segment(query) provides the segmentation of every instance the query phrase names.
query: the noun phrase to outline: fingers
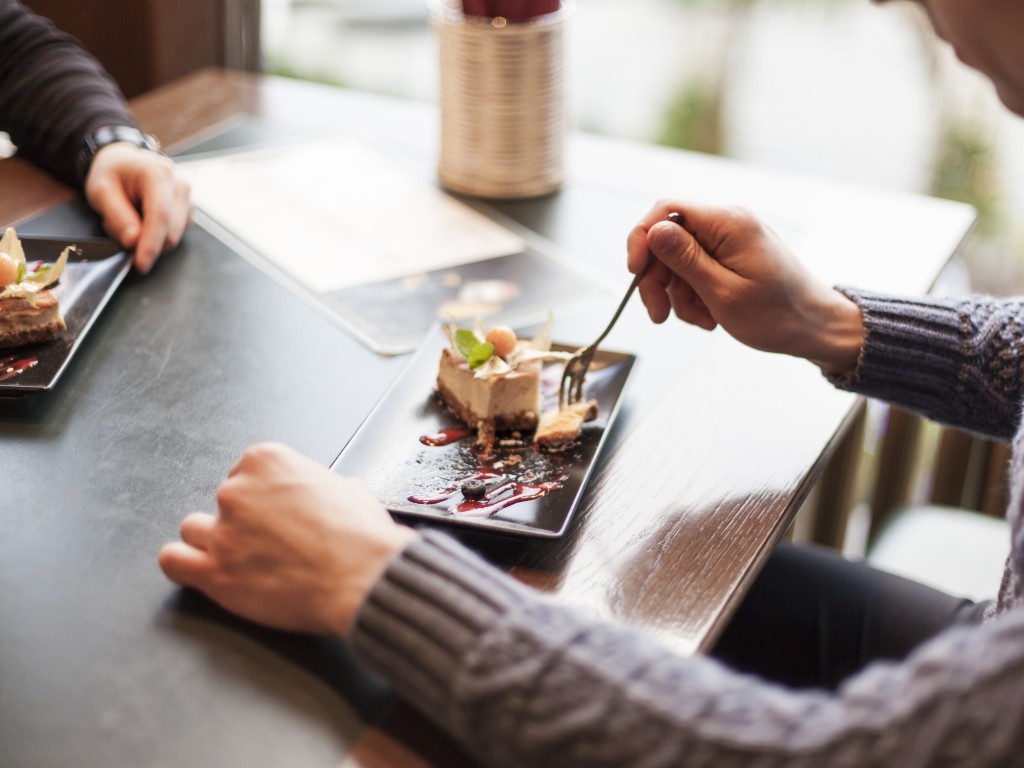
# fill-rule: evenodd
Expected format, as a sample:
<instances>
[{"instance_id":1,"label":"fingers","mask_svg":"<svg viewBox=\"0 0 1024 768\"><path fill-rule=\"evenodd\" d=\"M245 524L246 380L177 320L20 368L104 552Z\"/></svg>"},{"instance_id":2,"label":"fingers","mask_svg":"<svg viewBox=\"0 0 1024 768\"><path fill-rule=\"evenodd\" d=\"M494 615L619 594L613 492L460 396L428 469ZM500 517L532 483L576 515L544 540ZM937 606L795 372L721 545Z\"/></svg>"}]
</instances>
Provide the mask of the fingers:
<instances>
[{"instance_id":1,"label":"fingers","mask_svg":"<svg viewBox=\"0 0 1024 768\"><path fill-rule=\"evenodd\" d=\"M168 240L169 224L166 209L156 204L154 198L143 199L143 205L145 214L142 221L142 229L135 252L135 266L138 271L144 274L148 273L152 268L160 254L165 250L165 244Z\"/></svg>"},{"instance_id":2,"label":"fingers","mask_svg":"<svg viewBox=\"0 0 1024 768\"><path fill-rule=\"evenodd\" d=\"M136 269L144 273L149 271L160 254L177 247L191 219L192 208L187 184L174 176L172 167L165 165L150 167L143 176L140 194L140 205L143 212L141 232L136 249L135 260Z\"/></svg>"},{"instance_id":3,"label":"fingers","mask_svg":"<svg viewBox=\"0 0 1024 768\"><path fill-rule=\"evenodd\" d=\"M227 477L232 478L241 473L251 469L266 474L272 463L279 463L285 461L301 460L303 457L291 447L281 443L269 442L251 444L245 449L239 458L228 471Z\"/></svg>"},{"instance_id":4,"label":"fingers","mask_svg":"<svg viewBox=\"0 0 1024 768\"><path fill-rule=\"evenodd\" d=\"M94 158L86 183L86 195L90 205L103 216L105 231L126 248L135 248L134 262L136 269L144 273L149 271L161 253L177 246L191 221L192 209L189 185L176 172L173 162L166 157L126 144L112 144L102 149Z\"/></svg>"},{"instance_id":5,"label":"fingers","mask_svg":"<svg viewBox=\"0 0 1024 768\"><path fill-rule=\"evenodd\" d=\"M681 280L677 279L670 284L668 292L673 310L679 319L708 331L714 330L717 324L707 307L690 285Z\"/></svg>"},{"instance_id":6,"label":"fingers","mask_svg":"<svg viewBox=\"0 0 1024 768\"><path fill-rule=\"evenodd\" d=\"M168 578L178 584L205 590L216 571L216 562L209 552L211 540L217 523L217 517L206 513L196 512L185 517L180 526L181 541L167 544L160 550L158 561L161 568Z\"/></svg>"},{"instance_id":7,"label":"fingers","mask_svg":"<svg viewBox=\"0 0 1024 768\"><path fill-rule=\"evenodd\" d=\"M142 229L142 221L134 205L121 185L113 184L102 184L97 186L90 202L93 208L103 214L103 226L108 235L119 242L123 247L130 249L136 246Z\"/></svg>"},{"instance_id":8,"label":"fingers","mask_svg":"<svg viewBox=\"0 0 1024 768\"><path fill-rule=\"evenodd\" d=\"M710 258L692 235L677 224L666 222L657 222L648 232L648 245L652 253L674 273L684 275L700 262L703 257Z\"/></svg>"},{"instance_id":9,"label":"fingers","mask_svg":"<svg viewBox=\"0 0 1024 768\"><path fill-rule=\"evenodd\" d=\"M210 514L197 512L189 515L184 518L180 526L180 534L184 543L198 550L208 551L210 540L217 522L216 517Z\"/></svg>"},{"instance_id":10,"label":"fingers","mask_svg":"<svg viewBox=\"0 0 1024 768\"><path fill-rule=\"evenodd\" d=\"M638 291L652 321L657 324L663 323L668 317L671 311L671 304L666 288L672 279L665 265L659 262L655 262L648 271L638 285Z\"/></svg>"},{"instance_id":11,"label":"fingers","mask_svg":"<svg viewBox=\"0 0 1024 768\"><path fill-rule=\"evenodd\" d=\"M647 264L649 254L654 254L655 259L647 269L639 285L640 295L653 322L663 323L672 311L688 322L694 322L693 311L682 309L695 304L703 306L689 282L677 272L679 259L675 254L683 248L685 243L694 241L678 224L668 222L658 218L649 231L642 222L630 234L627 244L629 252L629 268L635 273ZM705 308L697 323L700 327L715 326Z\"/></svg>"},{"instance_id":12,"label":"fingers","mask_svg":"<svg viewBox=\"0 0 1024 768\"><path fill-rule=\"evenodd\" d=\"M639 224L632 229L627 238L627 266L630 273L635 275L643 270L648 260L649 249L647 242L647 228Z\"/></svg>"},{"instance_id":13,"label":"fingers","mask_svg":"<svg viewBox=\"0 0 1024 768\"><path fill-rule=\"evenodd\" d=\"M643 270L647 262L650 251L649 238L649 232L655 225L666 221L669 214L679 214L682 207L681 204L668 201L660 201L641 220L630 232L627 238L628 269L631 273L636 274ZM673 226L679 227L679 223Z\"/></svg>"},{"instance_id":14,"label":"fingers","mask_svg":"<svg viewBox=\"0 0 1024 768\"><path fill-rule=\"evenodd\" d=\"M650 241L652 228L664 222L670 213L678 213L680 204L669 201L659 201L630 232L627 238L627 267L632 274L639 274L646 266L646 271L638 287L643 302L652 321L656 323L663 323L673 311L673 299L669 289L678 279L670 267L670 262L657 258L648 267L649 257L653 253ZM679 224L666 224L669 228L679 230Z\"/></svg>"},{"instance_id":15,"label":"fingers","mask_svg":"<svg viewBox=\"0 0 1024 768\"><path fill-rule=\"evenodd\" d=\"M648 233L648 242L653 253L674 275L686 283L705 303L722 294L736 277L735 273L718 262L689 231L677 225L666 222L654 224Z\"/></svg>"},{"instance_id":16,"label":"fingers","mask_svg":"<svg viewBox=\"0 0 1024 768\"><path fill-rule=\"evenodd\" d=\"M739 276L720 257L737 249L728 238L741 239L752 234L757 221L740 210L712 208L675 201L659 201L632 230L627 240L628 266L631 272L638 273L646 262L649 252L657 258L640 283L640 295L653 322L662 323L673 312L682 320L708 330L717 328L717 322L709 306L720 306L734 291ZM676 221L667 221L669 214L677 214Z\"/></svg>"},{"instance_id":17,"label":"fingers","mask_svg":"<svg viewBox=\"0 0 1024 768\"><path fill-rule=\"evenodd\" d=\"M182 542L171 542L161 548L158 559L160 567L169 580L180 585L199 589L203 589L212 580L215 570L215 563L208 553L194 548Z\"/></svg>"}]
</instances>

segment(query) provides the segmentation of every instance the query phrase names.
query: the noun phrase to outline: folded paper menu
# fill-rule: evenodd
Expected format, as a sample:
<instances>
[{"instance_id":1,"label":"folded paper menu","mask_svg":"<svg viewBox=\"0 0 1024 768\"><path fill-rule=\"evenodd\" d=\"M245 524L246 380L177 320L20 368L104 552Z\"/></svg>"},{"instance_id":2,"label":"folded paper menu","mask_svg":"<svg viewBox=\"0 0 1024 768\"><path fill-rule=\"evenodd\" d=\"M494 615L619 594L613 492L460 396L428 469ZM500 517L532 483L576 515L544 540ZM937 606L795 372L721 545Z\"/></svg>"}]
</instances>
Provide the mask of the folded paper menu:
<instances>
[{"instance_id":1,"label":"folded paper menu","mask_svg":"<svg viewBox=\"0 0 1024 768\"><path fill-rule=\"evenodd\" d=\"M524 245L516 235L441 191L366 144L352 138L336 138L220 155L181 163L182 172L191 184L196 206L312 290L322 292L518 252Z\"/></svg>"},{"instance_id":2,"label":"folded paper menu","mask_svg":"<svg viewBox=\"0 0 1024 768\"><path fill-rule=\"evenodd\" d=\"M571 296L575 303L604 296L604 290L536 247L536 239L526 242L524 237L442 191L438 186L365 142L348 136L182 159L179 167L192 186L194 201L211 226L241 242L274 275L300 287L369 346L382 354L410 351L440 317L466 318L479 316L509 322L534 322Z\"/></svg>"}]
</instances>

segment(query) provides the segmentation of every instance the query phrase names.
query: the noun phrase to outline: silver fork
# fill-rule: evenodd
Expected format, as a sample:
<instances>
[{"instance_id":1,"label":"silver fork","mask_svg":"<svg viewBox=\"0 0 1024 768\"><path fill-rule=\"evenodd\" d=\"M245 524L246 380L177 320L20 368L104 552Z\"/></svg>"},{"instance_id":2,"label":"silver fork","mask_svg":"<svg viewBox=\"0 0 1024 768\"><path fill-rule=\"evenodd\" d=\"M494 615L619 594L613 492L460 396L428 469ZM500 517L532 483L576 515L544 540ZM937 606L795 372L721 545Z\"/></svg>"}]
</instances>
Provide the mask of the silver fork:
<instances>
[{"instance_id":1,"label":"silver fork","mask_svg":"<svg viewBox=\"0 0 1024 768\"><path fill-rule=\"evenodd\" d=\"M582 400L584 379L600 344L610 332L621 314L639 283L650 267L655 257L649 252L645 265L634 277L627 291L606 328L594 342L576 351L566 362L559 388L559 409ZM668 215L667 220L682 226L680 214L674 212Z\"/></svg>"}]
</instances>

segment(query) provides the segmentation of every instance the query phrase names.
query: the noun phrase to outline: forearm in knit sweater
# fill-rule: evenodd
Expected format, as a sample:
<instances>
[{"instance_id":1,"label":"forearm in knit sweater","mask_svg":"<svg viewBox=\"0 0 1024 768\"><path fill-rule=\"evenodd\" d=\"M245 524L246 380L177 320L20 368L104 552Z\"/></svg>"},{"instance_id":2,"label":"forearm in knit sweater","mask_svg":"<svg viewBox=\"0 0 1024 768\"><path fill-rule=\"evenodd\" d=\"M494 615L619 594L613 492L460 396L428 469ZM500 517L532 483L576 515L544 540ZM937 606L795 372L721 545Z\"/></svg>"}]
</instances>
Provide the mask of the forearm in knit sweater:
<instances>
[{"instance_id":1,"label":"forearm in knit sweater","mask_svg":"<svg viewBox=\"0 0 1024 768\"><path fill-rule=\"evenodd\" d=\"M80 189L84 179L79 178L75 163L86 133L104 125L136 125L117 87L96 62L71 39L57 31L46 21L30 13L15 0L0 0L0 129L8 132L20 155L38 165L68 185Z\"/></svg>"},{"instance_id":2,"label":"forearm in knit sweater","mask_svg":"<svg viewBox=\"0 0 1024 768\"><path fill-rule=\"evenodd\" d=\"M959 299L897 298L843 289L862 309L866 337L857 369L850 373L829 378L838 386L896 404L951 425L1003 440L1011 440L1020 420L1020 405L1024 397L1024 299L996 299L985 297L971 297Z\"/></svg>"},{"instance_id":3,"label":"forearm in knit sweater","mask_svg":"<svg viewBox=\"0 0 1024 768\"><path fill-rule=\"evenodd\" d=\"M901 664L877 664L852 679L837 693L788 691L731 672L707 657L680 658L641 634L558 607L497 571L442 534L428 533L395 558L360 610L352 639L355 651L401 693L458 738L488 766L581 766L778 766L869 768L873 766L992 766L1024 763L1024 611L1012 612L976 629L948 631Z\"/></svg>"}]
</instances>

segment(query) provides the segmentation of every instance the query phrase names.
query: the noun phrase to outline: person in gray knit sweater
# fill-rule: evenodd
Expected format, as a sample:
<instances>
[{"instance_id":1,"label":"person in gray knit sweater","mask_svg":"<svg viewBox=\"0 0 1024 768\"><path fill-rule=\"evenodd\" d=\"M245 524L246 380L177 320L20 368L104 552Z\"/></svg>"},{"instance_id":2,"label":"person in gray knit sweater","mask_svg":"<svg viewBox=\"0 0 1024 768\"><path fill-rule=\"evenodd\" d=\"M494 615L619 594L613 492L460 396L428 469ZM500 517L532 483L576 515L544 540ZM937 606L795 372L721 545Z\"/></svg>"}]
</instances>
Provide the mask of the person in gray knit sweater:
<instances>
[{"instance_id":1,"label":"person in gray knit sweater","mask_svg":"<svg viewBox=\"0 0 1024 768\"><path fill-rule=\"evenodd\" d=\"M656 205L628 236L628 265L636 273L651 250L658 259L640 284L641 295L655 323L674 315L709 331L718 325L753 348L808 358L839 387L886 399L951 424L1014 443L1007 514L1013 530L1011 552L998 601L986 612L950 610L897 652L865 657L830 681L772 681L711 657L679 657L640 633L550 603L438 532L417 533L393 522L360 480L341 478L285 446L264 443L247 449L217 492L218 516L194 512L181 522L181 541L164 545L159 562L170 580L200 590L229 610L274 628L345 636L361 659L488 766L849 766L1024 766L1024 608L1020 607L1024 570L1024 427L1024 300L899 298L824 286L801 266L771 232L746 213L665 201ZM968 63L989 74L1006 106L1024 115L1024 4L1018 0L925 0L935 27ZM916 623L914 612L888 611L889 623ZM855 578L850 593L873 588L869 579ZM664 220L672 211L682 214L682 227Z\"/></svg>"}]
</instances>

